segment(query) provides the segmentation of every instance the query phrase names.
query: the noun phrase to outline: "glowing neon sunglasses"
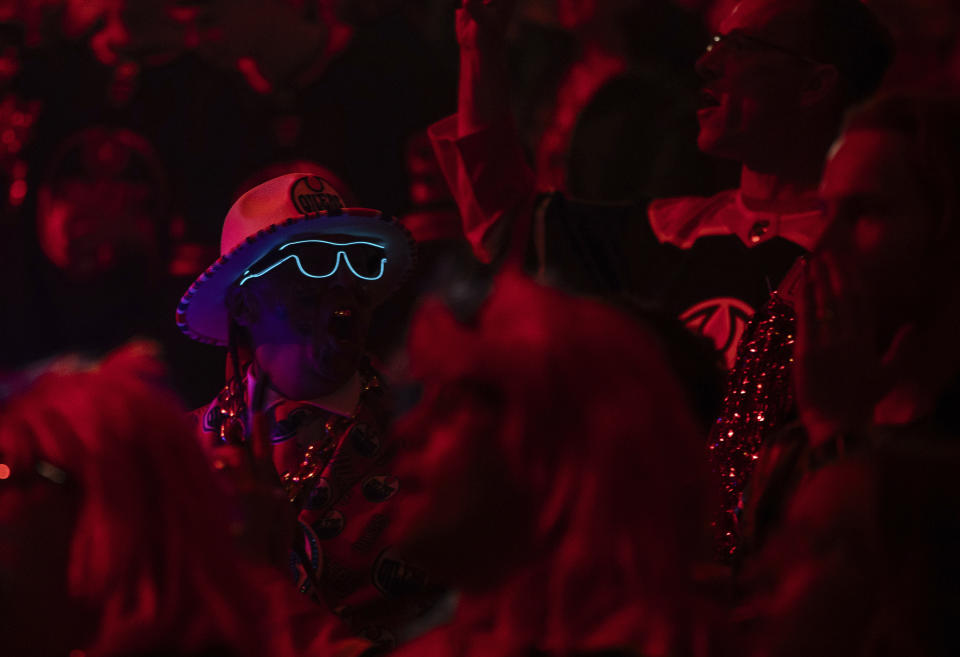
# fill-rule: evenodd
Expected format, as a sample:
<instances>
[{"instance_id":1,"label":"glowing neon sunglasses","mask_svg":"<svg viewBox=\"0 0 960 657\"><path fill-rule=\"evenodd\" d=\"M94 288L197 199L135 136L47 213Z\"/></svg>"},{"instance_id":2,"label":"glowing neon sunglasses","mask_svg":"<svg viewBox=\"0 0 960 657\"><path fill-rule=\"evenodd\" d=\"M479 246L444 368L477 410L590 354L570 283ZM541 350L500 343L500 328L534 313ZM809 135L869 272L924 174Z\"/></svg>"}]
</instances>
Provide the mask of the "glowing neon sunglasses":
<instances>
[{"instance_id":1,"label":"glowing neon sunglasses","mask_svg":"<svg viewBox=\"0 0 960 657\"><path fill-rule=\"evenodd\" d=\"M252 278L259 278L288 261L294 261L301 274L306 277L316 279L330 278L338 272L343 263L356 278L365 281L376 281L383 277L387 260L384 256L385 246L365 241L338 242L320 239L308 239L286 243L260 260L255 267L267 262L272 263L255 272L251 269L246 270L238 285L241 286Z\"/></svg>"}]
</instances>

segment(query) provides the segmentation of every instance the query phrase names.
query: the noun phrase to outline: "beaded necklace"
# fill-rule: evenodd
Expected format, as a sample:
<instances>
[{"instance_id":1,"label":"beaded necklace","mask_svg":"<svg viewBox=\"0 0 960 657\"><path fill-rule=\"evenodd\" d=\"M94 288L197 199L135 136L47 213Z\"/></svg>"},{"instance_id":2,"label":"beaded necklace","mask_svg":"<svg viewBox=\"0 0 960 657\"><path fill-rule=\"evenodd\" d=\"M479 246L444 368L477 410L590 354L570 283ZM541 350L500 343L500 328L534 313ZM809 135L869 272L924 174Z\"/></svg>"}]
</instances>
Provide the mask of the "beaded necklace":
<instances>
[{"instance_id":1,"label":"beaded necklace","mask_svg":"<svg viewBox=\"0 0 960 657\"><path fill-rule=\"evenodd\" d=\"M360 369L361 383L360 397L353 413L349 417L333 414L325 421L323 437L312 443L306 448L296 472L288 471L281 474L281 482L287 492L288 498L292 503L301 498L302 494L312 488L311 484L318 478L325 469L338 446L357 424L364 411L368 406L373 395L382 396L382 385L378 376L369 363L365 362Z\"/></svg>"},{"instance_id":2,"label":"beaded necklace","mask_svg":"<svg viewBox=\"0 0 960 657\"><path fill-rule=\"evenodd\" d=\"M280 473L280 480L291 502L297 501L325 469L337 447L356 424L358 419L370 404L372 396L382 396L383 390L379 376L368 361L364 359L359 368L361 383L360 398L351 416L342 416L331 413L325 423L322 437L307 446L296 470ZM244 445L246 434L246 406L245 395L241 391L245 386L249 366L243 370L242 381L234 377L218 396L218 406L221 419L219 430L219 443L223 445Z\"/></svg>"}]
</instances>

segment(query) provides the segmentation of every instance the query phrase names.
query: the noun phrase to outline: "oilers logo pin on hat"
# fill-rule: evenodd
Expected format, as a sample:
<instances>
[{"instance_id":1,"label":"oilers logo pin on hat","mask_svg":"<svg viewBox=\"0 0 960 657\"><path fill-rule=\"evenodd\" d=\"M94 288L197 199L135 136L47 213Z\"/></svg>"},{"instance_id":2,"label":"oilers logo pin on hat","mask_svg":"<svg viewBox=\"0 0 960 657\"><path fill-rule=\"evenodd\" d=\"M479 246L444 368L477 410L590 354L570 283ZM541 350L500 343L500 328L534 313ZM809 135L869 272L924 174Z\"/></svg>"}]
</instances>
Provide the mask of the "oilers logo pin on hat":
<instances>
[{"instance_id":1,"label":"oilers logo pin on hat","mask_svg":"<svg viewBox=\"0 0 960 657\"><path fill-rule=\"evenodd\" d=\"M293 205L301 214L307 214L324 211L328 212L343 209L343 202L338 193L322 178L312 175L299 178L292 187L290 192Z\"/></svg>"},{"instance_id":2,"label":"oilers logo pin on hat","mask_svg":"<svg viewBox=\"0 0 960 657\"><path fill-rule=\"evenodd\" d=\"M395 291L411 271L415 256L415 244L409 232L393 218L368 208L346 208L335 189L321 177L304 173L293 173L274 178L247 191L233 204L225 218L221 235L220 256L189 288L178 305L176 319L178 325L185 334L198 341L224 346L228 343L229 323L225 300L229 287L269 273L272 268L289 261L299 267L302 274L314 278L330 277L342 267L348 268L378 303ZM299 257L310 249L323 249L330 261L317 264ZM268 263L258 262L270 253L276 256ZM374 257L364 256L364 252L373 253Z\"/></svg>"}]
</instances>

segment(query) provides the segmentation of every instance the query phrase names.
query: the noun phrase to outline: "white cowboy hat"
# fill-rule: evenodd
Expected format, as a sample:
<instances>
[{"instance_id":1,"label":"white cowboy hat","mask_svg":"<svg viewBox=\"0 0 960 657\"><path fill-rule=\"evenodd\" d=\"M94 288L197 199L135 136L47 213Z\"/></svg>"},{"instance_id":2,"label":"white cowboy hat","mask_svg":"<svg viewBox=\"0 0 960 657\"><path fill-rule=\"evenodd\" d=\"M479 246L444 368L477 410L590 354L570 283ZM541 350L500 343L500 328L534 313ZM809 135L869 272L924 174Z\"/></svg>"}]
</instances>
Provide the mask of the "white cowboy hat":
<instances>
[{"instance_id":1,"label":"white cowboy hat","mask_svg":"<svg viewBox=\"0 0 960 657\"><path fill-rule=\"evenodd\" d=\"M178 305L176 319L179 329L196 341L224 346L228 344L229 322L225 299L226 291L259 260L270 252L297 237L337 234L369 240L383 248L386 256L380 277L363 281L376 302L382 301L401 284L412 268L415 255L415 243L409 232L394 219L378 211L364 208L345 208L339 195L324 178L306 173L293 173L274 178L247 191L231 207L224 221L221 239L221 255L188 289Z\"/></svg>"}]
</instances>

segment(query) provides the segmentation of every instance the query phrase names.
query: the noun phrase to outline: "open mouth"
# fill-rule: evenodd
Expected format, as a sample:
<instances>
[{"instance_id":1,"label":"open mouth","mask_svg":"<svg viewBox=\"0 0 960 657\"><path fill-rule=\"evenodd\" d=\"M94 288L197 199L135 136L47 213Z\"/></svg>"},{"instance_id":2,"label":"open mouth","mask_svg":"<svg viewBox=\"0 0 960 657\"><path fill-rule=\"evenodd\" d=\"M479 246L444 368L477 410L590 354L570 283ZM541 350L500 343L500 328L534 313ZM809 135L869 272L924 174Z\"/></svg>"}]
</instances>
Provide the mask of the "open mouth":
<instances>
[{"instance_id":1,"label":"open mouth","mask_svg":"<svg viewBox=\"0 0 960 657\"><path fill-rule=\"evenodd\" d=\"M721 102L717 94L709 89L702 89L700 93L699 102L699 109L706 109L720 106Z\"/></svg>"},{"instance_id":2,"label":"open mouth","mask_svg":"<svg viewBox=\"0 0 960 657\"><path fill-rule=\"evenodd\" d=\"M351 340L358 334L358 322L355 309L343 306L335 309L330 318L328 326L328 330L332 336L339 340Z\"/></svg>"}]
</instances>

